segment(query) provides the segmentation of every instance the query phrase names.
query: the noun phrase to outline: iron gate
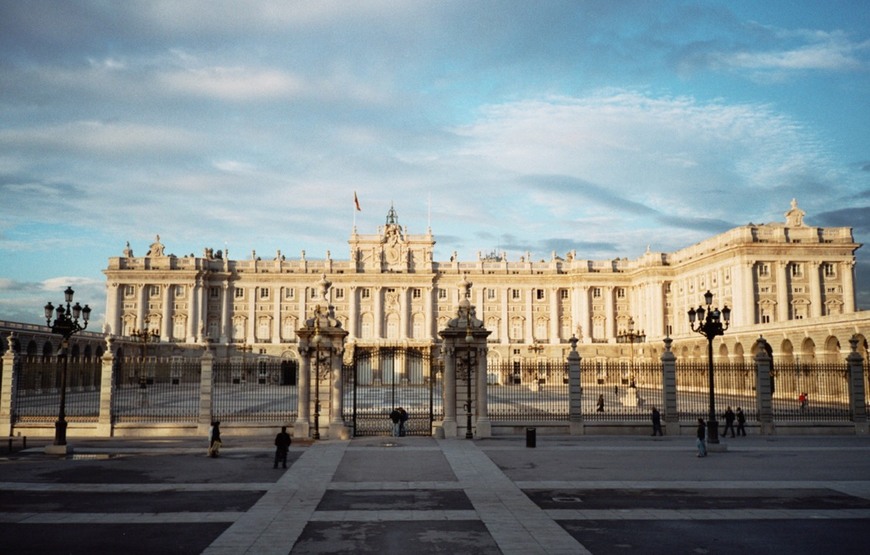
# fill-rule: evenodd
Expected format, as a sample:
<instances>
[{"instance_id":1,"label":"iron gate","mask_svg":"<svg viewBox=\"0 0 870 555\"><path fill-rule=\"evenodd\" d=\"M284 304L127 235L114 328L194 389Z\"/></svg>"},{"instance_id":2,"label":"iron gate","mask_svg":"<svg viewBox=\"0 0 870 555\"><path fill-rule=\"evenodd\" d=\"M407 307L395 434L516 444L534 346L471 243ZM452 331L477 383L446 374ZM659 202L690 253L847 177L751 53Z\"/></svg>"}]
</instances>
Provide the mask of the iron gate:
<instances>
[{"instance_id":1,"label":"iron gate","mask_svg":"<svg viewBox=\"0 0 870 555\"><path fill-rule=\"evenodd\" d=\"M388 347L367 349L356 347L354 351L352 362L343 367L343 378L349 397L344 405L345 409L344 420L352 423L355 436L392 435L392 423L388 417L393 408L402 407L410 414L405 426L407 435L428 436L432 435L432 422L443 418L441 383L442 374L441 361L431 356L429 349Z\"/></svg>"}]
</instances>

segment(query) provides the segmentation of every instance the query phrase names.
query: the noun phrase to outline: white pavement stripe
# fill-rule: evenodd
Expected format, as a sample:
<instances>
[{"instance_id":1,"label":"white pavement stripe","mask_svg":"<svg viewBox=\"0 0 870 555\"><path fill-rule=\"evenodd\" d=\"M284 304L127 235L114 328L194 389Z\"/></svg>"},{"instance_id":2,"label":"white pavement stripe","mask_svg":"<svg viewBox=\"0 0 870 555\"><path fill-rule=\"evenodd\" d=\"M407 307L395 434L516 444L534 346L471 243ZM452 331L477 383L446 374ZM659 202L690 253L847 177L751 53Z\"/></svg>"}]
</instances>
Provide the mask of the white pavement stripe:
<instances>
[{"instance_id":1,"label":"white pavement stripe","mask_svg":"<svg viewBox=\"0 0 870 555\"><path fill-rule=\"evenodd\" d=\"M328 485L327 489L332 490L352 491L357 490L459 490L463 489L462 485L458 482L434 482L421 481L417 482L334 482Z\"/></svg>"},{"instance_id":2,"label":"white pavement stripe","mask_svg":"<svg viewBox=\"0 0 870 555\"><path fill-rule=\"evenodd\" d=\"M239 519L243 513L234 511L232 512L176 512L154 513L71 513L67 512L37 513L0 513L0 523L25 524L148 524L156 523L171 524L233 522Z\"/></svg>"},{"instance_id":3,"label":"white pavement stripe","mask_svg":"<svg viewBox=\"0 0 870 555\"><path fill-rule=\"evenodd\" d=\"M445 457L486 527L502 552L507 555L552 554L586 554L591 553L527 497L472 441L438 440Z\"/></svg>"},{"instance_id":4,"label":"white pavement stripe","mask_svg":"<svg viewBox=\"0 0 870 555\"><path fill-rule=\"evenodd\" d=\"M277 554L286 555L290 551L317 507L336 471L349 442L345 441L314 442L256 504L247 511L204 551L203 555L235 555L246 553L261 555Z\"/></svg>"},{"instance_id":5,"label":"white pavement stripe","mask_svg":"<svg viewBox=\"0 0 870 555\"><path fill-rule=\"evenodd\" d=\"M834 509L830 510L818 509L799 510L795 509L741 509L615 509L593 510L555 509L545 511L550 518L558 521L581 520L719 520L773 520L866 519L870 519L870 509Z\"/></svg>"},{"instance_id":6,"label":"white pavement stripe","mask_svg":"<svg viewBox=\"0 0 870 555\"><path fill-rule=\"evenodd\" d=\"M212 492L217 491L224 492L239 491L237 492L266 491L275 486L273 483L171 483L149 484L129 484L63 483L38 483L0 482L0 492L7 491L31 491L70 492L79 493L83 492L112 493L121 492L125 493L136 492L148 493L161 492L194 492L205 491Z\"/></svg>"},{"instance_id":7,"label":"white pavement stripe","mask_svg":"<svg viewBox=\"0 0 870 555\"><path fill-rule=\"evenodd\" d=\"M337 511L318 511L313 514L309 521L330 522L382 522L405 521L438 521L442 520L457 521L480 520L477 512L473 510L339 510Z\"/></svg>"}]
</instances>

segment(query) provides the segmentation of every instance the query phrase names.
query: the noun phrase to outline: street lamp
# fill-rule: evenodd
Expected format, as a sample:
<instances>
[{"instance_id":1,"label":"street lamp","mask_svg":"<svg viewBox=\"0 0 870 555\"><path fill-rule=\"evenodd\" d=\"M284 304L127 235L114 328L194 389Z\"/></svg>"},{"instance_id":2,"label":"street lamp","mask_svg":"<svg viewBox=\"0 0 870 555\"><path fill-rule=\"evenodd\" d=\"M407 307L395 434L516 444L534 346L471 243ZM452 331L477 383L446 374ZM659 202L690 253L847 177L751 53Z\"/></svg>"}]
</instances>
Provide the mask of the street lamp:
<instances>
[{"instance_id":1,"label":"street lamp","mask_svg":"<svg viewBox=\"0 0 870 555\"><path fill-rule=\"evenodd\" d=\"M637 340L640 344L646 341L645 331L636 332L634 328L634 320L630 316L628 323L628 329L621 332L617 335L617 343L624 343L628 342L630 345L630 364L633 372L633 343Z\"/></svg>"},{"instance_id":2,"label":"street lamp","mask_svg":"<svg viewBox=\"0 0 870 555\"><path fill-rule=\"evenodd\" d=\"M159 342L160 338L160 334L157 329L147 330L141 330L137 329L132 331L130 337L134 339L142 345L141 356L142 360L139 377L140 388L145 388L147 379L145 375L145 370L147 354L147 344L150 342Z\"/></svg>"},{"instance_id":3,"label":"street lamp","mask_svg":"<svg viewBox=\"0 0 870 555\"><path fill-rule=\"evenodd\" d=\"M63 339L59 355L63 360L61 375L60 394L60 404L58 418L55 424L55 431L54 446L65 446L67 424L65 416L66 389L69 339L74 334L85 329L88 323L91 311L88 305L82 306L77 302L71 308L74 292L70 286L64 291L66 307L65 309L62 304L55 309L51 302L47 303L44 308L46 322L50 327L52 333L61 335ZM55 323L51 323L51 318L56 311ZM82 324L78 324L81 316Z\"/></svg>"},{"instance_id":4,"label":"street lamp","mask_svg":"<svg viewBox=\"0 0 870 555\"><path fill-rule=\"evenodd\" d=\"M708 377L709 399L708 430L708 443L719 444L718 425L716 418L714 390L713 340L717 336L721 336L728 327L730 322L731 309L724 305L720 312L720 309L712 307L713 295L708 289L704 296L706 309L702 306L688 311L689 320L692 331L699 333L708 339ZM697 327L695 324L697 318Z\"/></svg>"}]
</instances>

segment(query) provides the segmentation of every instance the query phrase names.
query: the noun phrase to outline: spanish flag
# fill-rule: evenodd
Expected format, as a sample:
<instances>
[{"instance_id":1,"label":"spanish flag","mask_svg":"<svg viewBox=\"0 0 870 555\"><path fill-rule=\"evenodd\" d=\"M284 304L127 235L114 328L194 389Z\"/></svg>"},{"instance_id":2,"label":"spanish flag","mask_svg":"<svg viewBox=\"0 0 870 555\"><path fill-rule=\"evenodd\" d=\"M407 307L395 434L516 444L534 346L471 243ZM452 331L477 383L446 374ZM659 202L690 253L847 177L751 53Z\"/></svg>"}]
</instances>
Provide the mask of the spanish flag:
<instances>
[{"instance_id":1,"label":"spanish flag","mask_svg":"<svg viewBox=\"0 0 870 555\"><path fill-rule=\"evenodd\" d=\"M361 211L360 203L359 202L356 191L354 191L354 203L356 211Z\"/></svg>"}]
</instances>

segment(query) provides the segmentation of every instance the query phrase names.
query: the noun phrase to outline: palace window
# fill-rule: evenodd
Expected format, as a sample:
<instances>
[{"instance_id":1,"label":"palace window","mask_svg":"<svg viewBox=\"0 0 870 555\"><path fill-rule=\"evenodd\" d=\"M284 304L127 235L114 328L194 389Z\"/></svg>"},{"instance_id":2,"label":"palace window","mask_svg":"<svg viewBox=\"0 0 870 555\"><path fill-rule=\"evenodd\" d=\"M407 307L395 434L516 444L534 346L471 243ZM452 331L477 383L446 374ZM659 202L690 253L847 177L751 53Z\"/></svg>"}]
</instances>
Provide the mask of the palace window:
<instances>
[{"instance_id":1,"label":"palace window","mask_svg":"<svg viewBox=\"0 0 870 555\"><path fill-rule=\"evenodd\" d=\"M567 300L569 297L569 293L567 289L560 289L559 292L561 301L562 300Z\"/></svg>"},{"instance_id":2,"label":"palace window","mask_svg":"<svg viewBox=\"0 0 870 555\"><path fill-rule=\"evenodd\" d=\"M411 293L412 300L413 299L418 300L422 298L422 290L419 288L412 288Z\"/></svg>"},{"instance_id":3,"label":"palace window","mask_svg":"<svg viewBox=\"0 0 870 555\"><path fill-rule=\"evenodd\" d=\"M767 263L759 263L758 266L758 273L759 277L769 277L770 275L770 265Z\"/></svg>"},{"instance_id":4,"label":"palace window","mask_svg":"<svg viewBox=\"0 0 870 555\"><path fill-rule=\"evenodd\" d=\"M133 297L135 293L135 289L133 285L125 285L123 290L124 294L124 296L128 298Z\"/></svg>"},{"instance_id":5,"label":"palace window","mask_svg":"<svg viewBox=\"0 0 870 555\"><path fill-rule=\"evenodd\" d=\"M791 273L792 277L802 277L803 275L803 265L799 263L792 263L791 266Z\"/></svg>"},{"instance_id":6,"label":"palace window","mask_svg":"<svg viewBox=\"0 0 870 555\"><path fill-rule=\"evenodd\" d=\"M592 290L592 294L593 298L599 298L602 296L601 292L601 288L595 286Z\"/></svg>"},{"instance_id":7,"label":"palace window","mask_svg":"<svg viewBox=\"0 0 870 555\"><path fill-rule=\"evenodd\" d=\"M293 288L286 288L284 294L285 299L294 299L295 297L295 289Z\"/></svg>"},{"instance_id":8,"label":"palace window","mask_svg":"<svg viewBox=\"0 0 870 555\"><path fill-rule=\"evenodd\" d=\"M514 300L520 300L521 298L521 291L518 289L511 289L511 298Z\"/></svg>"},{"instance_id":9,"label":"palace window","mask_svg":"<svg viewBox=\"0 0 870 555\"><path fill-rule=\"evenodd\" d=\"M234 289L234 298L237 299L244 299L245 297L245 290L242 288L238 288Z\"/></svg>"},{"instance_id":10,"label":"palace window","mask_svg":"<svg viewBox=\"0 0 870 555\"><path fill-rule=\"evenodd\" d=\"M215 286L213 286L209 288L209 294L210 298L215 299L221 298L220 297L220 288Z\"/></svg>"},{"instance_id":11,"label":"palace window","mask_svg":"<svg viewBox=\"0 0 870 555\"><path fill-rule=\"evenodd\" d=\"M447 290L443 288L439 288L438 291L438 299L441 300L446 300L447 298Z\"/></svg>"},{"instance_id":12,"label":"palace window","mask_svg":"<svg viewBox=\"0 0 870 555\"><path fill-rule=\"evenodd\" d=\"M160 295L160 286L156 285L151 285L149 288L149 296L152 297L159 297Z\"/></svg>"},{"instance_id":13,"label":"palace window","mask_svg":"<svg viewBox=\"0 0 870 555\"><path fill-rule=\"evenodd\" d=\"M536 299L539 300L544 300L545 298L545 293L544 289L536 289Z\"/></svg>"},{"instance_id":14,"label":"palace window","mask_svg":"<svg viewBox=\"0 0 870 555\"><path fill-rule=\"evenodd\" d=\"M625 288L620 287L616 289L616 294L617 298L625 298Z\"/></svg>"},{"instance_id":15,"label":"palace window","mask_svg":"<svg viewBox=\"0 0 870 555\"><path fill-rule=\"evenodd\" d=\"M836 277L836 265L831 263L823 263L822 266L823 272L825 277L829 278Z\"/></svg>"},{"instance_id":16,"label":"palace window","mask_svg":"<svg viewBox=\"0 0 870 555\"><path fill-rule=\"evenodd\" d=\"M343 288L337 288L333 290L335 295L335 300L340 300L344 299L345 294Z\"/></svg>"},{"instance_id":17,"label":"palace window","mask_svg":"<svg viewBox=\"0 0 870 555\"><path fill-rule=\"evenodd\" d=\"M268 288L260 288L259 291L260 295L259 296L261 300L266 300L270 298L270 289Z\"/></svg>"},{"instance_id":18,"label":"palace window","mask_svg":"<svg viewBox=\"0 0 870 555\"><path fill-rule=\"evenodd\" d=\"M495 289L491 288L487 288L487 299L490 300L494 300L496 299L496 295L497 293Z\"/></svg>"},{"instance_id":19,"label":"palace window","mask_svg":"<svg viewBox=\"0 0 870 555\"><path fill-rule=\"evenodd\" d=\"M179 285L175 287L175 297L178 298L184 298L186 293L186 287L182 285Z\"/></svg>"}]
</instances>

